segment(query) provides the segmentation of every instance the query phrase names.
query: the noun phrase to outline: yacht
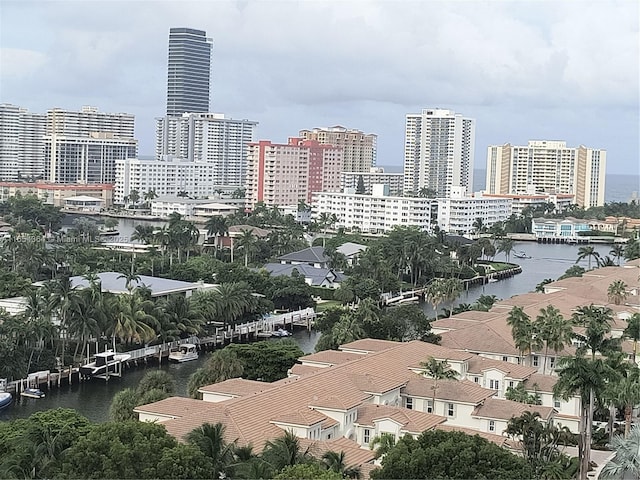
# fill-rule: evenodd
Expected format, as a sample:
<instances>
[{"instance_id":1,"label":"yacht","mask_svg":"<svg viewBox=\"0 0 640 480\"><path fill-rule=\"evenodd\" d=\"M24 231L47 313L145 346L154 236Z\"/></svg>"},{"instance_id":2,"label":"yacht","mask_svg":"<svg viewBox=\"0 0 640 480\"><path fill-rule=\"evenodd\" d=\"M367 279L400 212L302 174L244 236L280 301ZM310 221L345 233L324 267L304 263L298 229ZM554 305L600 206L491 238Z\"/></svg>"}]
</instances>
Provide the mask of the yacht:
<instances>
[{"instance_id":1,"label":"yacht","mask_svg":"<svg viewBox=\"0 0 640 480\"><path fill-rule=\"evenodd\" d=\"M37 399L45 397L45 393L41 390L38 388L27 388L21 393L21 397L22 396L30 398L37 398Z\"/></svg>"},{"instance_id":2,"label":"yacht","mask_svg":"<svg viewBox=\"0 0 640 480\"><path fill-rule=\"evenodd\" d=\"M194 344L184 343L186 344L182 344L175 350L170 351L169 356L169 360L171 361L180 363L198 359L199 355L197 351L197 346Z\"/></svg>"},{"instance_id":3,"label":"yacht","mask_svg":"<svg viewBox=\"0 0 640 480\"><path fill-rule=\"evenodd\" d=\"M115 353L111 350L108 351L97 353L94 361L80 367L80 373L82 376L89 377L109 373L116 372L116 369L121 363L130 359L132 355L126 354L119 354Z\"/></svg>"},{"instance_id":4,"label":"yacht","mask_svg":"<svg viewBox=\"0 0 640 480\"><path fill-rule=\"evenodd\" d=\"M13 399L11 394L7 392L0 392L0 410L2 410L6 408L11 404Z\"/></svg>"}]
</instances>

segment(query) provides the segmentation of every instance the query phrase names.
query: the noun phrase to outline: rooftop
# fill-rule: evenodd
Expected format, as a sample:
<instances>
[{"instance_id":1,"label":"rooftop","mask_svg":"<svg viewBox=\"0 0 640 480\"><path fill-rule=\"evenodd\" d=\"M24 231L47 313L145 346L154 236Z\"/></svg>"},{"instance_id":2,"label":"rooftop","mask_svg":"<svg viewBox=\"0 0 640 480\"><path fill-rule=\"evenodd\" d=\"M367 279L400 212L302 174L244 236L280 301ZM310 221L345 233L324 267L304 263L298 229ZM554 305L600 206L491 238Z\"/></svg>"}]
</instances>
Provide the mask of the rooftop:
<instances>
[{"instance_id":1,"label":"rooftop","mask_svg":"<svg viewBox=\"0 0 640 480\"><path fill-rule=\"evenodd\" d=\"M278 257L279 260L289 262L300 262L309 264L322 263L327 263L331 260L325 253L324 247L318 246L314 247L310 247L296 252L294 252Z\"/></svg>"},{"instance_id":2,"label":"rooftop","mask_svg":"<svg viewBox=\"0 0 640 480\"><path fill-rule=\"evenodd\" d=\"M130 286L133 289L140 287L145 287L149 289L153 297L196 290L199 288L200 284L143 275L139 275L137 279L132 280ZM101 285L102 291L117 294L121 294L128 293L126 276L117 272L102 272L97 275L97 280ZM74 276L69 278L73 288L86 288L90 286L90 282L85 276Z\"/></svg>"}]
</instances>

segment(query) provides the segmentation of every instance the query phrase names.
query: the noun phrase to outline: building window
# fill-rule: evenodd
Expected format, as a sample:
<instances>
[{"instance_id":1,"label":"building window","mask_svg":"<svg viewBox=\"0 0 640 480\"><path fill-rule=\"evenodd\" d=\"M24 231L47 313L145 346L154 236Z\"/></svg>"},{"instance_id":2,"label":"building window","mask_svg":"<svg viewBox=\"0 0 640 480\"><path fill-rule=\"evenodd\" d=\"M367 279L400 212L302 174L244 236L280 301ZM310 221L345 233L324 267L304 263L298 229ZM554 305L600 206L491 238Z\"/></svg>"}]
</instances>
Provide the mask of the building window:
<instances>
[{"instance_id":1,"label":"building window","mask_svg":"<svg viewBox=\"0 0 640 480\"><path fill-rule=\"evenodd\" d=\"M433 413L433 401L431 400L427 400L426 405L426 409L427 413Z\"/></svg>"},{"instance_id":2,"label":"building window","mask_svg":"<svg viewBox=\"0 0 640 480\"><path fill-rule=\"evenodd\" d=\"M556 361L556 357L550 357L549 360L550 368L555 368Z\"/></svg>"},{"instance_id":3,"label":"building window","mask_svg":"<svg viewBox=\"0 0 640 480\"><path fill-rule=\"evenodd\" d=\"M363 442L365 444L369 444L370 440L370 429L364 429Z\"/></svg>"},{"instance_id":4,"label":"building window","mask_svg":"<svg viewBox=\"0 0 640 480\"><path fill-rule=\"evenodd\" d=\"M499 390L499 380L495 380L491 379L490 382L490 389L497 390Z\"/></svg>"},{"instance_id":5,"label":"building window","mask_svg":"<svg viewBox=\"0 0 640 480\"><path fill-rule=\"evenodd\" d=\"M508 362L508 358L507 356L503 356L502 359L502 361L507 362Z\"/></svg>"},{"instance_id":6,"label":"building window","mask_svg":"<svg viewBox=\"0 0 640 480\"><path fill-rule=\"evenodd\" d=\"M454 405L453 403L448 403L447 406L447 416L449 417L453 417L455 412Z\"/></svg>"},{"instance_id":7,"label":"building window","mask_svg":"<svg viewBox=\"0 0 640 480\"><path fill-rule=\"evenodd\" d=\"M405 404L406 408L409 409L413 409L413 399L410 397L406 397Z\"/></svg>"},{"instance_id":8,"label":"building window","mask_svg":"<svg viewBox=\"0 0 640 480\"><path fill-rule=\"evenodd\" d=\"M558 400L554 400L554 408L560 408L561 406L561 402Z\"/></svg>"},{"instance_id":9,"label":"building window","mask_svg":"<svg viewBox=\"0 0 640 480\"><path fill-rule=\"evenodd\" d=\"M532 364L534 367L538 367L539 365L539 357L535 355L532 358Z\"/></svg>"},{"instance_id":10,"label":"building window","mask_svg":"<svg viewBox=\"0 0 640 480\"><path fill-rule=\"evenodd\" d=\"M475 383L479 383L479 377L474 377L474 381Z\"/></svg>"},{"instance_id":11,"label":"building window","mask_svg":"<svg viewBox=\"0 0 640 480\"><path fill-rule=\"evenodd\" d=\"M489 423L489 431L491 432L495 432L495 422L494 420L490 420Z\"/></svg>"}]
</instances>

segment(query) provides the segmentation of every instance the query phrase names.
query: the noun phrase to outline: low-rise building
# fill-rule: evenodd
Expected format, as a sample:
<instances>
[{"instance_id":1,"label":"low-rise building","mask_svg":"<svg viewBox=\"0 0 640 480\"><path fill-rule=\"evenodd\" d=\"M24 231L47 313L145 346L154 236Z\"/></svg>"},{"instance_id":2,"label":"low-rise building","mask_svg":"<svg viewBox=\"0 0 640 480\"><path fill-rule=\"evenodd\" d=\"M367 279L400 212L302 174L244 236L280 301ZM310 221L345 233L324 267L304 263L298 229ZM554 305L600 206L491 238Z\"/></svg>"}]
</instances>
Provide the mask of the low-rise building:
<instances>
[{"instance_id":1,"label":"low-rise building","mask_svg":"<svg viewBox=\"0 0 640 480\"><path fill-rule=\"evenodd\" d=\"M528 207L533 208L550 206L552 203L554 207L553 211L563 211L574 203L574 195L570 194L525 194L521 195L501 194L489 194L483 191L483 196L487 198L496 198L511 199L512 214L521 215L524 209Z\"/></svg>"},{"instance_id":2,"label":"low-rise building","mask_svg":"<svg viewBox=\"0 0 640 480\"><path fill-rule=\"evenodd\" d=\"M335 216L337 220L334 227L370 233L380 233L389 231L398 226L413 226L425 231L431 231L435 218L436 200L420 197L407 197L391 196L387 185L377 184L372 187L372 195L356 194L354 189L348 189L343 192L320 192L313 195L313 216L317 218L324 213Z\"/></svg>"},{"instance_id":3,"label":"low-rise building","mask_svg":"<svg viewBox=\"0 0 640 480\"><path fill-rule=\"evenodd\" d=\"M506 221L512 213L512 198L503 198L487 197L481 192L466 196L464 187L451 187L451 195L447 198L440 198L436 201L438 206L437 221L438 225L443 231L465 235L471 234L477 230L475 226L476 219L481 219L484 227L490 227L496 223Z\"/></svg>"},{"instance_id":4,"label":"low-rise building","mask_svg":"<svg viewBox=\"0 0 640 480\"><path fill-rule=\"evenodd\" d=\"M158 197L150 202L151 212L152 217L166 218L173 213L177 213L188 219L202 219L206 220L206 218L217 215L222 216L227 216L238 211L239 206L227 203L212 202L210 199L193 199L181 197L167 197Z\"/></svg>"},{"instance_id":5,"label":"low-rise building","mask_svg":"<svg viewBox=\"0 0 640 480\"><path fill-rule=\"evenodd\" d=\"M578 219L571 217L567 217L562 219L536 218L532 219L532 231L536 239L545 240L578 241L579 237L591 230L587 221L583 219Z\"/></svg>"},{"instance_id":6,"label":"low-rise building","mask_svg":"<svg viewBox=\"0 0 640 480\"><path fill-rule=\"evenodd\" d=\"M33 195L40 199L43 203L52 205L61 208L65 207L65 200L69 198L81 196L86 196L102 200L102 208L108 208L112 206L114 186L113 184L61 184L45 182L36 182L32 183L24 182L0 182L0 203L18 194L23 195Z\"/></svg>"},{"instance_id":7,"label":"low-rise building","mask_svg":"<svg viewBox=\"0 0 640 480\"><path fill-rule=\"evenodd\" d=\"M372 186L378 184L385 184L389 186L389 194L393 196L402 196L403 193L404 173L385 172L383 167L374 167L368 172L342 172L341 186L342 190L353 189L357 191L358 186L361 180L364 188L364 194L372 194Z\"/></svg>"}]
</instances>

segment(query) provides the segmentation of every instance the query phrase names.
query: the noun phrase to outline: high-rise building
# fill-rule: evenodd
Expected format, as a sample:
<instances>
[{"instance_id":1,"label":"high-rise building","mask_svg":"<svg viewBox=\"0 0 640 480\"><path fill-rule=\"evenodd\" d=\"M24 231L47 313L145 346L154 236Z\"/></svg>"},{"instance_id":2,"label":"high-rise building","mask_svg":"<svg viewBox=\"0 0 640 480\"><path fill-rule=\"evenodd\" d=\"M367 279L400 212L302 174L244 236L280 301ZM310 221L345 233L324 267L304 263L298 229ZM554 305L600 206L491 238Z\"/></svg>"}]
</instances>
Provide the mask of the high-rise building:
<instances>
[{"instance_id":1,"label":"high-rise building","mask_svg":"<svg viewBox=\"0 0 640 480\"><path fill-rule=\"evenodd\" d=\"M582 146L576 148L568 147L564 141L529 141L527 146L513 146L509 144L487 147L486 191L490 194L535 194L539 193L556 194L573 194L575 203L584 208L604 205L605 188L606 151Z\"/></svg>"},{"instance_id":2,"label":"high-rise building","mask_svg":"<svg viewBox=\"0 0 640 480\"><path fill-rule=\"evenodd\" d=\"M134 138L134 115L124 113L101 113L94 107L83 107L80 113L61 109L52 109L47 113L46 132L44 139L44 180L55 183L115 183L115 160L137 157L137 142Z\"/></svg>"},{"instance_id":3,"label":"high-rise building","mask_svg":"<svg viewBox=\"0 0 640 480\"><path fill-rule=\"evenodd\" d=\"M357 191L359 185L364 188L364 191L359 193L372 194L372 185L379 184L389 185L389 195L394 196L401 196L403 192L403 187L404 177L403 173L385 172L383 168L375 167L368 172L343 172L341 176L341 186L342 190L353 189Z\"/></svg>"},{"instance_id":4,"label":"high-rise building","mask_svg":"<svg viewBox=\"0 0 640 480\"><path fill-rule=\"evenodd\" d=\"M475 130L475 120L449 110L437 109L423 109L420 114L406 114L405 135L404 168L405 195L418 194L421 189L433 189L438 197L449 197L452 187L465 187L469 192L472 188L473 177Z\"/></svg>"},{"instance_id":5,"label":"high-rise building","mask_svg":"<svg viewBox=\"0 0 640 480\"><path fill-rule=\"evenodd\" d=\"M213 43L211 38L207 38L205 31L188 28L171 28L169 36L167 90L167 115L174 115L189 112L196 113L209 111L210 94L211 56Z\"/></svg>"},{"instance_id":6,"label":"high-rise building","mask_svg":"<svg viewBox=\"0 0 640 480\"><path fill-rule=\"evenodd\" d=\"M244 185L246 174L246 157L247 145L254 140L255 129L258 123L253 121L227 118L223 114L209 113L185 113L181 115L169 115L156 119L156 158L159 160L171 157L194 162L208 163L212 184L233 186L240 187Z\"/></svg>"},{"instance_id":7,"label":"high-rise building","mask_svg":"<svg viewBox=\"0 0 640 480\"><path fill-rule=\"evenodd\" d=\"M36 179L42 176L44 169L44 140L46 121L46 115L31 113L25 109L15 105L7 104L0 104L0 180Z\"/></svg>"},{"instance_id":8,"label":"high-rise building","mask_svg":"<svg viewBox=\"0 0 640 480\"><path fill-rule=\"evenodd\" d=\"M342 155L342 148L331 145L321 145L318 141L291 137L286 144L275 144L267 140L249 144L247 158L246 207L252 210L259 201L268 206L281 206L296 205L301 201L311 203L313 193L322 191L333 192L340 191L341 174L343 162Z\"/></svg>"},{"instance_id":9,"label":"high-rise building","mask_svg":"<svg viewBox=\"0 0 640 480\"><path fill-rule=\"evenodd\" d=\"M377 134L368 134L356 129L350 129L340 126L334 126L327 128L315 128L311 130L300 130L299 137L306 140L315 140L322 144L327 144L343 148L343 172L369 172L372 167L376 165L377 151Z\"/></svg>"}]
</instances>

